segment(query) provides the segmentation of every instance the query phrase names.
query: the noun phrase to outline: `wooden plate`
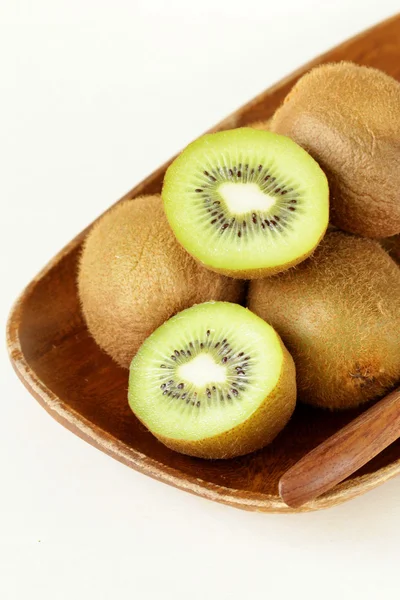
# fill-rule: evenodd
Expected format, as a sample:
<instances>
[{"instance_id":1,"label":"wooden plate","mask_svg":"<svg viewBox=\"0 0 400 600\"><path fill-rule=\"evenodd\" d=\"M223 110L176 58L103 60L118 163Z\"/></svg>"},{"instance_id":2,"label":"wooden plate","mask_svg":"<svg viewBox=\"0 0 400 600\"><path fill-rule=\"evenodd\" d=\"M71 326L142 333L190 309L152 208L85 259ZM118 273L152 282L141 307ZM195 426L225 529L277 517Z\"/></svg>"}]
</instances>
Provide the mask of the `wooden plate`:
<instances>
[{"instance_id":1,"label":"wooden plate","mask_svg":"<svg viewBox=\"0 0 400 600\"><path fill-rule=\"evenodd\" d=\"M244 509L268 512L292 512L278 496L278 481L283 472L302 456L354 417L356 413L332 414L299 405L289 425L271 446L251 455L226 461L206 461L177 454L164 447L135 419L127 404L127 371L118 367L100 350L89 336L79 308L75 281L77 261L85 230L56 256L28 286L13 308L8 322L8 345L12 363L18 376L31 393L56 420L96 447L129 466L160 480L190 492ZM213 130L219 130L240 126L270 117L297 79L312 66L325 62L347 60L379 68L400 80L400 14L318 58L268 90L229 117ZM328 493L303 507L301 511L325 508L352 498L369 490L400 472L400 439L360 471ZM130 192L125 198L132 198L144 193L159 192L166 166L164 165Z\"/></svg>"}]
</instances>

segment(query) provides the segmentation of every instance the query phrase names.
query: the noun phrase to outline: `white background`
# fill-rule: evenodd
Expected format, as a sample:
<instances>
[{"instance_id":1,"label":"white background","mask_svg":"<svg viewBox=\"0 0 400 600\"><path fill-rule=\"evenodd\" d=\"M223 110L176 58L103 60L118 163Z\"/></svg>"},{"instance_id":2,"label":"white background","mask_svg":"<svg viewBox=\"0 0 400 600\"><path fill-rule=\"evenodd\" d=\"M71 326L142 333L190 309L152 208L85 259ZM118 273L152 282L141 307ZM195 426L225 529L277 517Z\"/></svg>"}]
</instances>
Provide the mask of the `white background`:
<instances>
[{"instance_id":1,"label":"white background","mask_svg":"<svg viewBox=\"0 0 400 600\"><path fill-rule=\"evenodd\" d=\"M0 0L0 90L1 314L4 323L12 301L37 271L72 237L136 183L198 135L258 93L316 55L396 12L399 0L361 1L281 0L274 2L187 0L91 0ZM247 513L183 493L128 469L74 436L51 419L20 384L7 363L5 348L1 347L0 494L0 599L5 600L120 599L231 600L252 598L399 599L400 478L345 505L319 513L290 516Z\"/></svg>"}]
</instances>

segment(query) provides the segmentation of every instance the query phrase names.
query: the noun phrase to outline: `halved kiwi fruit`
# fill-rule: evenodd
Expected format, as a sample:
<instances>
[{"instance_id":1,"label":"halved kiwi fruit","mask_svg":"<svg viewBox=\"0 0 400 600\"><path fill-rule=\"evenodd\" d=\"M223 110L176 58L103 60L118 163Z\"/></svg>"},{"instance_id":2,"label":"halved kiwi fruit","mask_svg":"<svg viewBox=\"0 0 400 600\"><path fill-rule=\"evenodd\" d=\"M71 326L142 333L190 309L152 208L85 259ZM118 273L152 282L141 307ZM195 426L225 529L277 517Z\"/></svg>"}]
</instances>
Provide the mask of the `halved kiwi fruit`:
<instances>
[{"instance_id":1,"label":"halved kiwi fruit","mask_svg":"<svg viewBox=\"0 0 400 600\"><path fill-rule=\"evenodd\" d=\"M206 135L191 143L166 171L162 193L167 218L178 240L187 251L209 269L234 277L249 279L263 277L286 269L300 262L310 255L324 235L328 223L329 195L327 180L319 166L308 154L289 138L249 127Z\"/></svg>"},{"instance_id":2,"label":"halved kiwi fruit","mask_svg":"<svg viewBox=\"0 0 400 600\"><path fill-rule=\"evenodd\" d=\"M276 328L295 361L297 374L298 398L307 403L331 409L352 408L380 397L400 380L400 269L376 241L339 232L327 233L311 258L294 269L267 279L251 282L248 300L249 308Z\"/></svg>"},{"instance_id":3,"label":"halved kiwi fruit","mask_svg":"<svg viewBox=\"0 0 400 600\"><path fill-rule=\"evenodd\" d=\"M331 194L331 222L340 229L366 237L379 238L400 234L400 83L380 70L345 62L323 65L313 69L298 81L272 119L271 130L290 137L310 153L319 163L328 177Z\"/></svg>"},{"instance_id":4,"label":"halved kiwi fruit","mask_svg":"<svg viewBox=\"0 0 400 600\"><path fill-rule=\"evenodd\" d=\"M82 309L90 332L100 347L104 350L121 366L128 367L134 355L146 337L167 319L178 312L196 303L212 300L224 300L240 302L243 295L243 283L211 272L200 265L178 244L166 220L160 196L145 196L117 204L98 221L90 231L85 241L79 265L78 286Z\"/></svg>"},{"instance_id":5,"label":"halved kiwi fruit","mask_svg":"<svg viewBox=\"0 0 400 600\"><path fill-rule=\"evenodd\" d=\"M293 360L273 328L248 310L238 305L224 302L209 302L186 309L162 325L144 342L130 365L129 403L132 410L142 423L160 440L171 449L190 455L206 458L227 458L251 452L271 442L288 421L295 407L296 393L295 370Z\"/></svg>"}]
</instances>

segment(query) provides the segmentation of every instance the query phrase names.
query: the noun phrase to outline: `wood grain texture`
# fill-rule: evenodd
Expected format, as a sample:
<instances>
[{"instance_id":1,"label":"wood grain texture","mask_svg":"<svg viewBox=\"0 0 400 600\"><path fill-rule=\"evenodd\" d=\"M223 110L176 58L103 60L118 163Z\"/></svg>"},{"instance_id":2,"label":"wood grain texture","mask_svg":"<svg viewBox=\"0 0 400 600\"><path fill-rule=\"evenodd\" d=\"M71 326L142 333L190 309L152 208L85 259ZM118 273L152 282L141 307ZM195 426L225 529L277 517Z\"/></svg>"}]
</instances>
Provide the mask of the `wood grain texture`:
<instances>
[{"instance_id":1,"label":"wood grain texture","mask_svg":"<svg viewBox=\"0 0 400 600\"><path fill-rule=\"evenodd\" d=\"M314 449L286 472L280 480L279 485L280 496L287 505L293 508L297 508L321 495L354 473L400 437L400 388L388 395Z\"/></svg>"},{"instance_id":2,"label":"wood grain texture","mask_svg":"<svg viewBox=\"0 0 400 600\"><path fill-rule=\"evenodd\" d=\"M210 499L245 509L269 512L294 512L279 497L278 483L281 476L304 455L355 417L354 411L332 414L300 405L289 424L270 446L251 455L225 461L207 461L184 456L169 450L156 440L133 416L126 401L128 372L120 368L98 348L89 335L81 314L76 289L77 260L86 229L60 252L28 286L16 303L10 315L7 334L10 357L17 375L39 402L54 418L86 441L129 466L171 485ZM400 80L400 14L318 58L257 97L218 125L213 131L230 128L268 119L300 76L312 66L330 61L347 60L380 68ZM400 472L400 444L398 440L350 478L319 498L302 506L301 511L325 508L352 498L376 486ZM163 165L124 197L133 198L144 193L150 194L159 192L167 165Z\"/></svg>"}]
</instances>

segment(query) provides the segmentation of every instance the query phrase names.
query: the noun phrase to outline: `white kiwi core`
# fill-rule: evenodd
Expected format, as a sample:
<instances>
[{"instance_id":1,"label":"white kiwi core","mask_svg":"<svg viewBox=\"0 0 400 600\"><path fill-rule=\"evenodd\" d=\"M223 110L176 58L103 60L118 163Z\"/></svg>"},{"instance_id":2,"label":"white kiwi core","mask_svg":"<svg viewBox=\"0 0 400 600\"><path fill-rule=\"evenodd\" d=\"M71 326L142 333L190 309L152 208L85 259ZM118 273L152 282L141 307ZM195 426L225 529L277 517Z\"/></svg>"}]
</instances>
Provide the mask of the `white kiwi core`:
<instances>
[{"instance_id":1,"label":"white kiwi core","mask_svg":"<svg viewBox=\"0 0 400 600\"><path fill-rule=\"evenodd\" d=\"M203 353L198 355L190 361L180 366L178 370L179 376L184 380L196 386L196 387L201 388L214 383L224 383L227 378L226 367L217 364L211 354L207 353Z\"/></svg>"},{"instance_id":2,"label":"white kiwi core","mask_svg":"<svg viewBox=\"0 0 400 600\"><path fill-rule=\"evenodd\" d=\"M263 211L269 210L276 202L276 197L263 192L256 183L242 183L224 182L219 186L218 191L225 202L230 212L236 215L240 215L260 210Z\"/></svg>"}]
</instances>

